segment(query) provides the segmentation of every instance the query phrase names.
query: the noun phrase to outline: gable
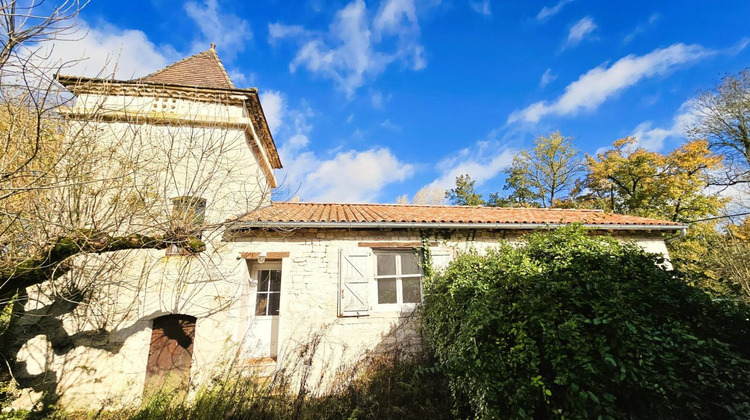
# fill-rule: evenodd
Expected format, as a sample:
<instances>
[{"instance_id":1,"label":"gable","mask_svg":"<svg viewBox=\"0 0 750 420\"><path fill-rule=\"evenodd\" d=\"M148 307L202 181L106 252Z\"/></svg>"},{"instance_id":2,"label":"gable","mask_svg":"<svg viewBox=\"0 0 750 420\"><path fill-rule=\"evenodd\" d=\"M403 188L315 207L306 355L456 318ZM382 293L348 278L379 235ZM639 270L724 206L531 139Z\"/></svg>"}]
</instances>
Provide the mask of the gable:
<instances>
[{"instance_id":1,"label":"gable","mask_svg":"<svg viewBox=\"0 0 750 420\"><path fill-rule=\"evenodd\" d=\"M179 61L153 73L136 80L147 83L190 86L226 89L235 89L235 88L215 50L213 43L210 49L199 53Z\"/></svg>"}]
</instances>

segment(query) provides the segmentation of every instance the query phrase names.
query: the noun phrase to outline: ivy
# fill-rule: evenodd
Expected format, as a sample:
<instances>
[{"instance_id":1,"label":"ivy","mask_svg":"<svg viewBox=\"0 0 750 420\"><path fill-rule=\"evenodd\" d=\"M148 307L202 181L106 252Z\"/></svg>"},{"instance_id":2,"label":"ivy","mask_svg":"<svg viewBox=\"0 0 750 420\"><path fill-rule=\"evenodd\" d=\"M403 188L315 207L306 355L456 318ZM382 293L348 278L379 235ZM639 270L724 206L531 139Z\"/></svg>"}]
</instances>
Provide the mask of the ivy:
<instances>
[{"instance_id":1,"label":"ivy","mask_svg":"<svg viewBox=\"0 0 750 420\"><path fill-rule=\"evenodd\" d=\"M647 254L635 244L619 242L611 238L589 235L583 228L573 227L529 235L516 247L504 242L483 256L471 252L460 256L443 272L435 273L425 284L425 298L420 317L429 343L447 376L458 407L468 406L477 418L524 418L681 419L750 418L750 308L738 302L714 301L702 291L687 284L682 273L666 270L658 265L659 257Z\"/></svg>"},{"instance_id":2,"label":"ivy","mask_svg":"<svg viewBox=\"0 0 750 420\"><path fill-rule=\"evenodd\" d=\"M424 277L428 279L432 278L434 271L432 264L432 257L429 245L429 238L423 233L421 233L421 246L418 251L420 255L421 266Z\"/></svg>"}]
</instances>

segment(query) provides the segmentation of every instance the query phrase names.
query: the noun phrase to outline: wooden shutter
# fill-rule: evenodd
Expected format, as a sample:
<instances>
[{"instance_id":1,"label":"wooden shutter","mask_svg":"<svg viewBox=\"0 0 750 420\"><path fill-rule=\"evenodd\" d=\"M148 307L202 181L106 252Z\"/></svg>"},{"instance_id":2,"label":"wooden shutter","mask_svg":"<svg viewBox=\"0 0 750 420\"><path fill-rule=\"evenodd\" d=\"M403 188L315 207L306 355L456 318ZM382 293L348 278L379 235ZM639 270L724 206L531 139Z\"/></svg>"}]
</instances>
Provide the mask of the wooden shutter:
<instances>
[{"instance_id":1,"label":"wooden shutter","mask_svg":"<svg viewBox=\"0 0 750 420\"><path fill-rule=\"evenodd\" d=\"M368 296L373 276L371 266L372 254L369 248L340 249L339 293L339 316L363 316L369 314L370 306Z\"/></svg>"},{"instance_id":2,"label":"wooden shutter","mask_svg":"<svg viewBox=\"0 0 750 420\"><path fill-rule=\"evenodd\" d=\"M446 247L430 247L433 268L437 270L442 270L446 268L453 259L453 249Z\"/></svg>"}]
</instances>

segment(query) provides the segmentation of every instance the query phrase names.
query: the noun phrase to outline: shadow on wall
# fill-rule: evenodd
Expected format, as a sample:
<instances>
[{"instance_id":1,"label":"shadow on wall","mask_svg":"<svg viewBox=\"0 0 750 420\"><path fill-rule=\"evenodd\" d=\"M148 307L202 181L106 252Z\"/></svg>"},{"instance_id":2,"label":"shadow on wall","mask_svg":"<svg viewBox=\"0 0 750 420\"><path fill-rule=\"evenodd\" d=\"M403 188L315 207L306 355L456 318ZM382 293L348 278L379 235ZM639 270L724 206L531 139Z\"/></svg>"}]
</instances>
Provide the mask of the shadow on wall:
<instances>
[{"instance_id":1,"label":"shadow on wall","mask_svg":"<svg viewBox=\"0 0 750 420\"><path fill-rule=\"evenodd\" d=\"M4 347L0 350L12 369L8 379L14 379L20 389L27 389L42 394L41 406L56 403L65 390L60 377L66 377L66 382L85 381L92 367L81 364L79 358L72 366L58 359L72 353L76 348L84 347L101 351L111 354L119 353L125 340L110 341L111 332L103 327L83 329L70 335L63 324L63 317L72 314L87 297L86 291L71 286L53 299L49 304L30 310L23 309L30 298L25 291L16 298L9 327L3 338ZM24 346L37 345L46 347L40 352L34 353L34 359L18 360L19 353ZM117 331L119 336L126 338L146 328L147 323L137 323L129 328Z\"/></svg>"},{"instance_id":2,"label":"shadow on wall","mask_svg":"<svg viewBox=\"0 0 750 420\"><path fill-rule=\"evenodd\" d=\"M121 351L125 341L133 335L151 327L151 322L137 322L124 329L109 331L103 327L88 329L69 334L64 327L63 317L71 316L78 306L86 302L86 292L71 287L48 304L32 310L23 311L29 296L19 296L16 302L15 315L9 330L13 334L3 352L13 368L12 375L21 389L42 394L37 407L53 405L73 386L77 388L75 397L80 399L82 390L103 386L97 378L102 374L95 370L110 368L100 364ZM267 371L262 375L272 382L274 389L294 390L298 398L319 397L342 392L375 363L412 356L422 352L416 312L400 318L372 346L345 359L341 356L347 352L347 342L331 341L330 331L345 321L340 318L303 338L297 337L298 344L281 356L275 373ZM192 385L193 392L203 385L231 377L256 375L263 370L239 352L209 375L191 373L192 350L196 318L183 315L168 315L154 318L150 349L145 372L133 372L134 376L146 377L144 396L148 397L159 392L177 392L184 396ZM47 347L30 360L16 360L21 348L34 343ZM125 406L135 401L116 401L112 406ZM198 383L190 384L191 377Z\"/></svg>"}]
</instances>

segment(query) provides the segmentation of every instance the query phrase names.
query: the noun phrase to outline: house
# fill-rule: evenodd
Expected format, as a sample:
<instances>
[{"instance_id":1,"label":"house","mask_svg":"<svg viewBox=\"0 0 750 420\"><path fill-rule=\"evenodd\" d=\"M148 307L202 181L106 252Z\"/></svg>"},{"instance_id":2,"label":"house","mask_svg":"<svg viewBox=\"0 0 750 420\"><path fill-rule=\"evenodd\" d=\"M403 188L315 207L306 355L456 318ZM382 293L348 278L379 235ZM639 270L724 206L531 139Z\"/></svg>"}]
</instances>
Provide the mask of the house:
<instances>
[{"instance_id":1,"label":"house","mask_svg":"<svg viewBox=\"0 0 750 420\"><path fill-rule=\"evenodd\" d=\"M335 381L342 368L355 362L369 352L420 345L413 311L422 299L421 272L417 250L429 247L434 265L444 267L457 252L473 249L480 252L504 239L513 240L530 231L580 223L595 231L638 242L647 251L667 255L662 233L686 229L679 223L586 210L498 208L412 205L272 202L270 193L277 183L273 172L282 165L256 89L238 89L231 82L213 46L143 78L126 81L65 76L56 77L77 98L73 107L59 110L70 123L68 135L91 135L111 153L113 167L127 163L137 167L127 185L139 191L139 206L147 208L116 227L124 231L146 226L150 229L193 226L206 250L190 252L176 245L166 249L140 249L76 257L75 268L65 275L71 284L86 285L86 300L55 299L60 287L51 284L27 290L26 314L19 322L15 375L27 391L23 399L27 403L49 390L71 406L98 407L116 401L138 401L144 393L163 386L200 383L228 366L248 366L267 373L305 361L321 386Z\"/></svg>"}]
</instances>

